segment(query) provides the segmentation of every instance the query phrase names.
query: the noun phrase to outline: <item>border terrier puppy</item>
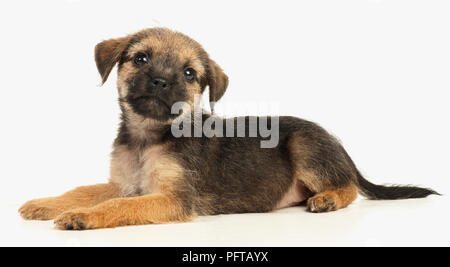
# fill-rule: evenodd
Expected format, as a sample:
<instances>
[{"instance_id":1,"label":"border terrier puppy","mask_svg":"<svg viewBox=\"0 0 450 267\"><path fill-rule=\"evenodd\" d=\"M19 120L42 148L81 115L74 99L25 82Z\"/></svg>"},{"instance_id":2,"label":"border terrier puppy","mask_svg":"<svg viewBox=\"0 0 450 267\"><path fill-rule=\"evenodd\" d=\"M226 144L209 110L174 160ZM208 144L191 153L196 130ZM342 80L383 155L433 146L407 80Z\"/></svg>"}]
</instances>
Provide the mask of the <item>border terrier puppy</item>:
<instances>
[{"instance_id":1,"label":"border terrier puppy","mask_svg":"<svg viewBox=\"0 0 450 267\"><path fill-rule=\"evenodd\" d=\"M218 100L225 94L229 78L197 42L182 34L163 28L150 28L125 37L103 41L95 47L96 64L104 84L114 66L118 65L118 88L121 111L121 123L111 156L110 179L108 183L79 187L60 196L27 201L19 210L24 219L45 220L53 219L59 229L89 229L157 223L184 222L201 215L260 212L266 212L303 203L309 212L328 212L346 207L356 198L358 192L370 199L391 199L420 198L437 193L430 189L408 186L389 186L376 185L364 179L347 153L338 141L317 124L294 117L280 117L275 126L279 128L278 144L271 148L260 148L260 141L266 139L259 133L252 137L209 137L203 134L193 137L174 137L171 130L173 122L187 114L176 115L171 112L172 105L181 101L189 106L194 106L194 96L203 93L208 85L211 103ZM222 131L236 130L239 120L244 121L247 130L254 116L218 120L227 125ZM205 123L212 115L202 114L200 121Z\"/></svg>"}]
</instances>

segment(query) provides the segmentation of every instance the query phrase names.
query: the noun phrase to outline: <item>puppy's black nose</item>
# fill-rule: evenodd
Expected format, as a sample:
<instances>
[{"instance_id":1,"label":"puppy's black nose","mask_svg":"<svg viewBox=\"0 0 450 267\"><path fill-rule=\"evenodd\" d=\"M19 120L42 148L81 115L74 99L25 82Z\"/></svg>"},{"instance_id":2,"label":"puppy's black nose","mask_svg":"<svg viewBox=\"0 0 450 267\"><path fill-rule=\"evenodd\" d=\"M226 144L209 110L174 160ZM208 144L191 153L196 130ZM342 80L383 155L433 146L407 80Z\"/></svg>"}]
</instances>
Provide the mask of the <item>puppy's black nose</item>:
<instances>
[{"instance_id":1,"label":"puppy's black nose","mask_svg":"<svg viewBox=\"0 0 450 267\"><path fill-rule=\"evenodd\" d=\"M154 89L160 90L164 89L168 89L169 88L169 84L168 81L162 78L155 78L152 80L152 84L154 87Z\"/></svg>"}]
</instances>

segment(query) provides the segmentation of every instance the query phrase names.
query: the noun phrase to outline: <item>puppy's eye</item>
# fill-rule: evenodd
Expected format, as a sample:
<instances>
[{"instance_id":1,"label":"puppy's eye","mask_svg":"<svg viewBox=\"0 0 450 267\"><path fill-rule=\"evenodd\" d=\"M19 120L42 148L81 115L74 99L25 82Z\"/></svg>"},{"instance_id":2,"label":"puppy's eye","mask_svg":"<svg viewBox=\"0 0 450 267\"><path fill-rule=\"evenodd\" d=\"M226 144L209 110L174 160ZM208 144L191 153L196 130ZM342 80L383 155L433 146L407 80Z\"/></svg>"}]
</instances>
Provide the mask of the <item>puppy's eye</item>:
<instances>
[{"instance_id":1,"label":"puppy's eye","mask_svg":"<svg viewBox=\"0 0 450 267\"><path fill-rule=\"evenodd\" d=\"M140 66L148 63L148 58L146 54L142 53L139 53L135 56L134 60L133 60L135 65Z\"/></svg>"},{"instance_id":2,"label":"puppy's eye","mask_svg":"<svg viewBox=\"0 0 450 267\"><path fill-rule=\"evenodd\" d=\"M191 68L187 68L184 70L184 74L187 80L191 82L195 79L195 70Z\"/></svg>"}]
</instances>

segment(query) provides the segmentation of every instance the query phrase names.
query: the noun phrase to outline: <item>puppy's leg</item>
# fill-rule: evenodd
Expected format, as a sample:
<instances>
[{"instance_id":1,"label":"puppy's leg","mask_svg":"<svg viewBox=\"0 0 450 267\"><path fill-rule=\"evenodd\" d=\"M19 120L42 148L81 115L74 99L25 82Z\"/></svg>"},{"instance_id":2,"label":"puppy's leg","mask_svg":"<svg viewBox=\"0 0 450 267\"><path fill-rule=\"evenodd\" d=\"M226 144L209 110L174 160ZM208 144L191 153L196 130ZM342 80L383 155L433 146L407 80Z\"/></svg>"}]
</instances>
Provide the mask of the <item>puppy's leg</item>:
<instances>
[{"instance_id":1,"label":"puppy's leg","mask_svg":"<svg viewBox=\"0 0 450 267\"><path fill-rule=\"evenodd\" d=\"M23 218L31 220L48 220L53 219L58 215L65 211L76 208L89 207L97 204L112 198L118 197L120 193L119 187L111 182L107 184L99 184L88 186L82 186L67 192L61 196L30 200L19 208L19 212Z\"/></svg>"},{"instance_id":2,"label":"puppy's leg","mask_svg":"<svg viewBox=\"0 0 450 267\"><path fill-rule=\"evenodd\" d=\"M332 211L343 208L347 206L356 199L358 190L356 186L352 184L347 185L333 190L329 190L319 193L308 199L307 204L307 210L311 212L323 212Z\"/></svg>"},{"instance_id":3,"label":"puppy's leg","mask_svg":"<svg viewBox=\"0 0 450 267\"><path fill-rule=\"evenodd\" d=\"M194 193L189 183L186 182L185 171L174 156L162 152L157 148L157 157L154 156L155 149L144 152L143 159L149 159L144 162L141 168L141 177L149 177L141 185L149 191L154 193L135 197L111 199L94 206L67 211L59 215L55 220L56 228L71 230L106 228L128 225L139 225L153 223L163 223L188 221L194 217L193 206L193 198Z\"/></svg>"},{"instance_id":4,"label":"puppy's leg","mask_svg":"<svg viewBox=\"0 0 450 267\"><path fill-rule=\"evenodd\" d=\"M136 197L111 199L93 207L73 210L65 212L55 219L56 228L70 230L74 229L77 230L103 228L109 228L127 225L138 225L155 223L181 222L190 220L195 216L188 209L184 208L180 201L176 197L166 194L152 194Z\"/></svg>"},{"instance_id":5,"label":"puppy's leg","mask_svg":"<svg viewBox=\"0 0 450 267\"><path fill-rule=\"evenodd\" d=\"M348 206L357 196L358 189L356 185L357 181L356 169L352 163L347 157L345 152L340 143L319 126L311 124L303 130L293 134L288 142L288 146L292 163L295 178L301 180L306 187L316 195L308 199L307 204L307 210L313 212L324 212L336 210Z\"/></svg>"}]
</instances>

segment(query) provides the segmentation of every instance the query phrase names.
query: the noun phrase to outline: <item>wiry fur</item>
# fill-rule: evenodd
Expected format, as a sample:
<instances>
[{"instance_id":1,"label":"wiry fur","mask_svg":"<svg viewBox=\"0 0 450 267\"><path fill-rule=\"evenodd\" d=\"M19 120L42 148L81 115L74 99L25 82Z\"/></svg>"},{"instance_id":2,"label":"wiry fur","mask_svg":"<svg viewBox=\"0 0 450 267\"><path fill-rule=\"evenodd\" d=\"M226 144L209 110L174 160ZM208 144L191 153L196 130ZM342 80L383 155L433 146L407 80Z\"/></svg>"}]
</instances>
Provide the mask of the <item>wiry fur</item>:
<instances>
[{"instance_id":1,"label":"wiry fur","mask_svg":"<svg viewBox=\"0 0 450 267\"><path fill-rule=\"evenodd\" d=\"M183 101L193 107L195 94L200 94L209 86L211 101L217 101L222 97L228 87L228 78L223 71L209 56L198 43L183 34L160 28L152 28L124 37L100 42L95 49L96 64L104 83L114 66L118 63L118 80L119 102L122 113L122 120L111 157L110 183L78 188L58 197L34 200L25 203L19 210L25 219L55 219L56 226L63 229L88 229L154 223L178 222L191 220L197 215L252 212L265 212L306 202L307 210L314 212L326 212L346 207L356 198L358 190L364 195L372 199L390 199L424 197L437 192L428 189L413 187L390 187L374 185L363 178L342 146L336 139L315 123L292 117L280 117L276 125L270 119L268 127L279 127L279 144L273 148L260 148L260 142L264 139L258 131L257 137L210 137L204 136L175 138L170 131L170 125L176 117L170 114L170 107L174 102ZM238 120L244 120L247 128L254 117L219 119L225 127L223 135L227 132L227 126L233 125L236 134ZM147 64L139 65L133 61L138 52L147 55L149 60ZM182 71L188 67L195 70L194 80L187 80ZM162 89L154 83L155 79L167 81L167 89ZM212 115L203 115L202 122L206 121Z\"/></svg>"}]
</instances>

